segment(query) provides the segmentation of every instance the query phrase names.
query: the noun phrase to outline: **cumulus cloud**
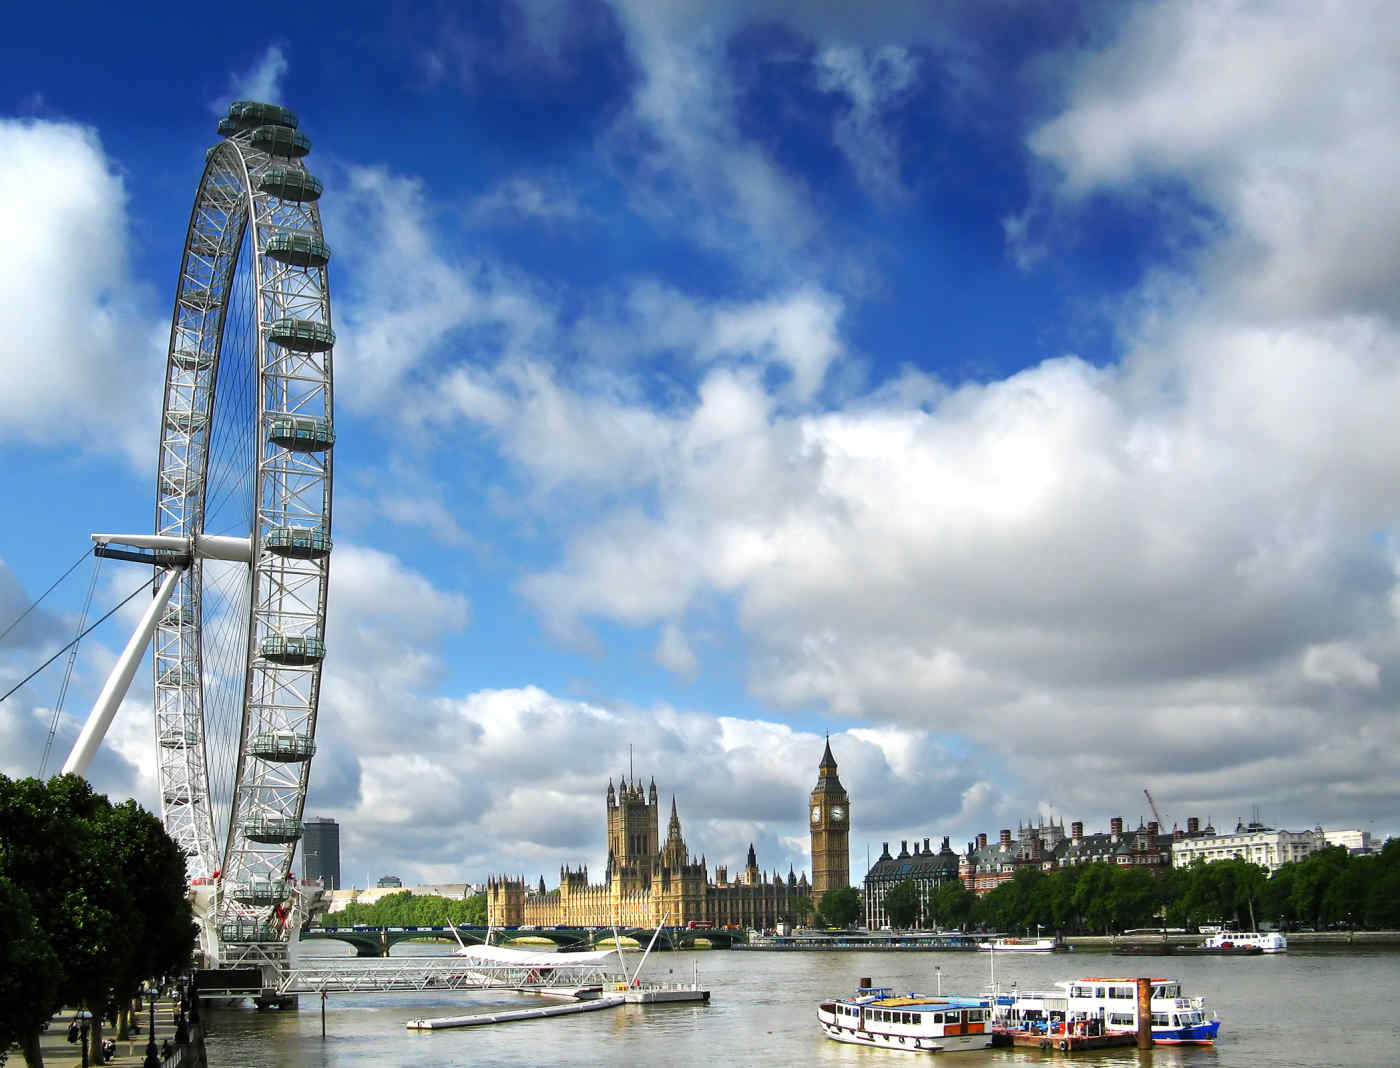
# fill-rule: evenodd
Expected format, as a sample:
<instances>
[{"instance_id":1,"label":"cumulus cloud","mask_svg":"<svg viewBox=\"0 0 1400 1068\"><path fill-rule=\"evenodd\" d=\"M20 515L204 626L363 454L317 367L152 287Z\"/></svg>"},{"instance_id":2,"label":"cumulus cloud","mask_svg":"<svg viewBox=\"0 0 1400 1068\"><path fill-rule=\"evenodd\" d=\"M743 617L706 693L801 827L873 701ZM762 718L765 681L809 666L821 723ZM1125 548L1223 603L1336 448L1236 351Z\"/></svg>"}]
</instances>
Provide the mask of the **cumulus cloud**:
<instances>
[{"instance_id":1,"label":"cumulus cloud","mask_svg":"<svg viewBox=\"0 0 1400 1068\"><path fill-rule=\"evenodd\" d=\"M518 583L556 634L585 645L597 620L643 632L657 662L685 677L697 664L683 621L700 606L733 605L750 693L777 710L823 709L849 721L851 785L904 774L924 792L914 805L954 833L1050 809L1092 822L1117 813L1105 797L1136 798L1145 780L1181 814L1258 803L1293 821L1358 817L1325 783L1345 767L1378 798L1394 797L1388 707L1396 676L1395 563L1388 537L1400 440L1389 428L1400 384L1387 290L1395 274L1392 211L1369 195L1399 157L1394 116L1370 103L1390 98L1389 19L1316 20L1300 5L1161 5L1129 10L1085 52L1048 58L1061 83L1047 116L1027 137L1041 183L1027 212L1009 223L1030 249L1066 238L1092 194L1157 206L1180 240L1127 301L1118 325L1122 359L1099 367L1068 353L983 383L950 383L913 368L867 385L831 372L852 359L845 292L772 257L803 247L823 225L802 185L741 134L724 74L734 32L766 14L812 39L819 85L842 100L831 134L869 191L896 197L903 147L886 116L915 85L947 25L912 34L896 4L847 15L823 5L693 6L654 3L617 5L642 80L603 148L626 164L635 209L661 227L743 262L755 245L766 248L745 295L718 301L643 277L569 321L552 295L491 260L463 257L435 233L441 211L418 180L380 168L351 169L335 229L347 236L344 364L352 406L387 405L436 434L481 430L504 458L520 523L547 522L560 548ZM711 857L751 832L801 842L802 825L781 825L779 793L754 786L773 770L748 742L714 752L702 715L581 707L523 686L404 712L427 729L436 714L507 768L535 766L491 733L493 721L580 722L575 748L622 728L649 747L657 766L699 761L681 799ZM595 773L479 801L507 815L519 862L574 849L588 856L589 819L536 827L529 813L594 797ZM528 175L507 182L478 205L495 217L553 212L547 185ZM779 723L724 721L726 738L752 732L779 754L798 746ZM427 794L477 797L473 780L422 769ZM363 765L360 798L417 768ZM438 667L408 651L402 684L418 688ZM869 827L898 830L899 811L872 796ZM658 389L655 369L686 370Z\"/></svg>"},{"instance_id":2,"label":"cumulus cloud","mask_svg":"<svg viewBox=\"0 0 1400 1068\"><path fill-rule=\"evenodd\" d=\"M715 718L706 713L666 707L601 707L526 687L440 699L415 753L363 753L361 794L355 802L329 808L352 836L354 854L341 847L347 864L397 871L407 877L481 877L489 871L544 875L552 886L559 865L588 865L592 878L600 878L606 859L605 786L634 774L645 786L655 779L664 821L674 796L689 852L737 872L752 841L764 871L810 870L804 806L822 750L822 737L771 722ZM976 784L928 736L890 731L874 742L857 734L832 737L844 781L850 784L863 835L907 836L919 832L909 821L910 806L934 804L955 811ZM978 802L970 814L982 819L1003 818ZM440 869L421 860L423 854L442 858ZM929 775L931 759L943 768Z\"/></svg>"},{"instance_id":3,"label":"cumulus cloud","mask_svg":"<svg viewBox=\"0 0 1400 1068\"><path fill-rule=\"evenodd\" d=\"M847 107L835 123L834 138L857 177L878 199L897 199L905 193L900 172L899 140L881 126L881 113L897 104L901 98L918 80L918 60L904 47L887 45L876 49L858 49L847 46L830 46L817 59L818 84L823 90L840 93L847 99Z\"/></svg>"},{"instance_id":4,"label":"cumulus cloud","mask_svg":"<svg viewBox=\"0 0 1400 1068\"><path fill-rule=\"evenodd\" d=\"M473 224L503 226L571 224L586 216L588 212L567 182L557 178L542 179L521 175L506 180L490 191L474 199L468 212Z\"/></svg>"},{"instance_id":5,"label":"cumulus cloud","mask_svg":"<svg viewBox=\"0 0 1400 1068\"><path fill-rule=\"evenodd\" d=\"M673 673L682 677L693 678L699 667L699 660L681 628L672 622L663 627L654 655L655 661Z\"/></svg>"},{"instance_id":6,"label":"cumulus cloud","mask_svg":"<svg viewBox=\"0 0 1400 1068\"><path fill-rule=\"evenodd\" d=\"M250 100L279 104L283 103L283 80L290 68L283 47L274 42L245 70L230 74L226 96L210 103L210 111L217 115L223 115L232 100Z\"/></svg>"},{"instance_id":7,"label":"cumulus cloud","mask_svg":"<svg viewBox=\"0 0 1400 1068\"><path fill-rule=\"evenodd\" d=\"M0 344L0 370L7 386L0 395L0 440L50 447L101 442L104 453L116 450L144 468L154 451L160 392L148 386L160 366L165 341L148 292L130 275L126 187L93 131L71 123L0 119L0 151L8 162L0 176L0 193L8 206L0 222L4 275L0 289L0 318L8 325Z\"/></svg>"},{"instance_id":8,"label":"cumulus cloud","mask_svg":"<svg viewBox=\"0 0 1400 1068\"><path fill-rule=\"evenodd\" d=\"M487 339L490 352L513 351L552 326L551 314L518 278L490 261L459 259L440 248L436 212L420 180L381 167L351 166L344 175L345 187L324 207L325 229L337 241L337 258L349 282L337 292L336 315L344 331L335 351L342 385L338 397L354 408L373 413L396 409L385 401L413 380L427 361L442 358L447 340Z\"/></svg>"},{"instance_id":9,"label":"cumulus cloud","mask_svg":"<svg viewBox=\"0 0 1400 1068\"><path fill-rule=\"evenodd\" d=\"M1076 200L1097 189L1167 200L1174 184L1219 220L1205 263L1209 288L1226 290L1249 313L1276 318L1346 312L1392 316L1389 281L1400 271L1400 209L1373 194L1395 183L1397 119L1386 103L1400 92L1400 78L1393 61L1400 35L1389 5L1375 1L1349 7L1344 17L1322 17L1315 5L1288 1L1245 7L1213 0L1137 9L1110 47L1077 57L1068 66L1068 101L1063 111L1031 133L1030 147L1058 173L1054 195Z\"/></svg>"}]
</instances>

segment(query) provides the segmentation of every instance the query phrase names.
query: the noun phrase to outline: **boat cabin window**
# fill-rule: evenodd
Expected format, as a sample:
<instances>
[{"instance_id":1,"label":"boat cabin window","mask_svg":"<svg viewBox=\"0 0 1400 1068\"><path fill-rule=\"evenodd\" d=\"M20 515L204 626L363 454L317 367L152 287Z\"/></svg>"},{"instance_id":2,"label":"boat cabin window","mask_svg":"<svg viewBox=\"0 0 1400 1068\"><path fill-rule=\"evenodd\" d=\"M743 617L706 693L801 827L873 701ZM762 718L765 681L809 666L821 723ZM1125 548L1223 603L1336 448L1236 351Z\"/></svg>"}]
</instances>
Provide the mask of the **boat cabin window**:
<instances>
[{"instance_id":1,"label":"boat cabin window","mask_svg":"<svg viewBox=\"0 0 1400 1068\"><path fill-rule=\"evenodd\" d=\"M967 1020L970 1022L978 1022L984 1020L984 1015L983 1010L970 1010L967 1014Z\"/></svg>"},{"instance_id":2,"label":"boat cabin window","mask_svg":"<svg viewBox=\"0 0 1400 1068\"><path fill-rule=\"evenodd\" d=\"M1099 998L1103 998L1106 996L1105 987L1096 987L1094 996Z\"/></svg>"},{"instance_id":3,"label":"boat cabin window","mask_svg":"<svg viewBox=\"0 0 1400 1068\"><path fill-rule=\"evenodd\" d=\"M1153 1013L1151 1017L1151 1022L1154 1027L1166 1027L1170 1025L1170 1018L1168 1014L1164 1013Z\"/></svg>"},{"instance_id":4,"label":"boat cabin window","mask_svg":"<svg viewBox=\"0 0 1400 1068\"><path fill-rule=\"evenodd\" d=\"M1126 986L1114 986L1109 988L1109 997L1117 999L1132 999L1135 995L1135 988Z\"/></svg>"},{"instance_id":5,"label":"boat cabin window","mask_svg":"<svg viewBox=\"0 0 1400 1068\"><path fill-rule=\"evenodd\" d=\"M1070 988L1070 996L1078 998L1083 997L1092 997L1092 987L1075 985Z\"/></svg>"},{"instance_id":6,"label":"boat cabin window","mask_svg":"<svg viewBox=\"0 0 1400 1068\"><path fill-rule=\"evenodd\" d=\"M1136 1026L1134 1018L1131 1014L1117 1013L1110 1013L1108 1019L1109 1025L1113 1026L1129 1028Z\"/></svg>"},{"instance_id":7,"label":"boat cabin window","mask_svg":"<svg viewBox=\"0 0 1400 1068\"><path fill-rule=\"evenodd\" d=\"M915 1024L919 1024L922 1020L922 1013L918 1012L910 1013L911 1021Z\"/></svg>"},{"instance_id":8,"label":"boat cabin window","mask_svg":"<svg viewBox=\"0 0 1400 1068\"><path fill-rule=\"evenodd\" d=\"M944 1014L940 1012L932 1013L932 1022L940 1024L944 1022Z\"/></svg>"}]
</instances>

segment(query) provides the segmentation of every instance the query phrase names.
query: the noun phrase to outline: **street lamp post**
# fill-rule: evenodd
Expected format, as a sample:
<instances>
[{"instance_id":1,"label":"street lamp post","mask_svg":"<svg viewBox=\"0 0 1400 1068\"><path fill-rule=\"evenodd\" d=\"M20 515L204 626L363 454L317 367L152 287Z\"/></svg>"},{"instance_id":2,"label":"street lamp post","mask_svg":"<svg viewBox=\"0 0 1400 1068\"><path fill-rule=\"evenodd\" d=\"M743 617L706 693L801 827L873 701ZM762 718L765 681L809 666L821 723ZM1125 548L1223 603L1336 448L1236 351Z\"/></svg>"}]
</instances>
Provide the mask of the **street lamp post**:
<instances>
[{"instance_id":1,"label":"street lamp post","mask_svg":"<svg viewBox=\"0 0 1400 1068\"><path fill-rule=\"evenodd\" d=\"M80 1034L81 1064L82 1068L88 1068L89 1063L88 1056L88 1046L89 1024L92 1014L85 1010L81 1010L76 1013L76 1017L80 1024Z\"/></svg>"},{"instance_id":2,"label":"street lamp post","mask_svg":"<svg viewBox=\"0 0 1400 1068\"><path fill-rule=\"evenodd\" d=\"M190 1010L190 1004L188 988L188 980L181 982L179 1007L175 1035L176 1046L183 1046L189 1042L189 1033L188 1014Z\"/></svg>"},{"instance_id":3,"label":"street lamp post","mask_svg":"<svg viewBox=\"0 0 1400 1068\"><path fill-rule=\"evenodd\" d=\"M158 991L154 983L150 983L144 993L149 1003L148 1034L148 1040L142 1068L160 1068L159 1056L155 1040L155 1006L158 995Z\"/></svg>"}]
</instances>

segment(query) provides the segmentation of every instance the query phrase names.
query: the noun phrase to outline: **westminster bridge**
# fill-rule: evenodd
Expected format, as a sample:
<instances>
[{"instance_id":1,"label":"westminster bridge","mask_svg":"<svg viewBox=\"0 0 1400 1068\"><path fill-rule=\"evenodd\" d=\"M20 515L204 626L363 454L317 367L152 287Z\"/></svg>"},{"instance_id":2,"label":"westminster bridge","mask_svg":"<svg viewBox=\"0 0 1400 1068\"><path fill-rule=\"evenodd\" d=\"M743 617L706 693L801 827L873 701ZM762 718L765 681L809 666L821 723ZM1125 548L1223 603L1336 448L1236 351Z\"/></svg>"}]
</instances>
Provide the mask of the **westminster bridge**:
<instances>
[{"instance_id":1,"label":"westminster bridge","mask_svg":"<svg viewBox=\"0 0 1400 1068\"><path fill-rule=\"evenodd\" d=\"M471 925L392 926L357 925L341 927L312 924L301 928L299 941L336 940L352 944L358 957L387 957L392 947L400 942L418 940L460 941L465 944L485 944L489 939L496 944L505 944L518 939L546 940L554 944L560 952L583 951L595 948L602 942L610 943L615 934L646 947L656 935L655 949L688 949L702 943L711 948L728 948L746 937L744 931L671 927L657 929L637 928L591 928L572 926L543 927L490 927Z\"/></svg>"}]
</instances>

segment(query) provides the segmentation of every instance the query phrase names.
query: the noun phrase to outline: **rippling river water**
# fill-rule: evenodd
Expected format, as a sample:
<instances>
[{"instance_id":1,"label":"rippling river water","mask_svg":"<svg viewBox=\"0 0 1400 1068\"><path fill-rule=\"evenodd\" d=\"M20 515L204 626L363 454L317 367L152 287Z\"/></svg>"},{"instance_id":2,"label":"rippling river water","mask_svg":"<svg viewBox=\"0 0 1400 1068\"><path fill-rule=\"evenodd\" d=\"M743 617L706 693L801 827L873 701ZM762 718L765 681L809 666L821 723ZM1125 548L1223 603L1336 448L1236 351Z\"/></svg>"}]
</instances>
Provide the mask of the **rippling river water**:
<instances>
[{"instance_id":1,"label":"rippling river water","mask_svg":"<svg viewBox=\"0 0 1400 1068\"><path fill-rule=\"evenodd\" d=\"M211 1068L287 1065L307 1066L616 1065L856 1065L876 1068L916 1062L908 1055L836 1044L819 1036L814 1007L821 998L852 991L861 976L901 989L933 992L940 972L944 993L977 993L988 987L987 953L754 953L715 951L653 954L645 971L654 979L689 979L697 963L701 982L713 991L710 1006L635 1006L565 1017L459 1030L414 1033L403 1026L411 1017L453 1015L491 1005L522 1007L539 1003L508 992L330 995L323 1040L318 998L305 996L298 1012L219 1011L208 1015L213 1029L207 1044ZM1204 994L1223 1022L1215 1048L1160 1048L1140 1054L1132 1049L1078 1055L1072 1060L1099 1068L1119 1066L1251 1068L1255 1067L1400 1065L1400 1023L1395 1004L1400 987L1400 952L1315 950L1246 958L1126 958L1091 952L1048 955L997 954L997 985L1035 987L1081 975L1152 975L1182 978L1186 994ZM1065 1061L1061 1054L999 1049L951 1055L958 1068ZM446 948L418 945L398 947L407 954L446 952Z\"/></svg>"}]
</instances>

